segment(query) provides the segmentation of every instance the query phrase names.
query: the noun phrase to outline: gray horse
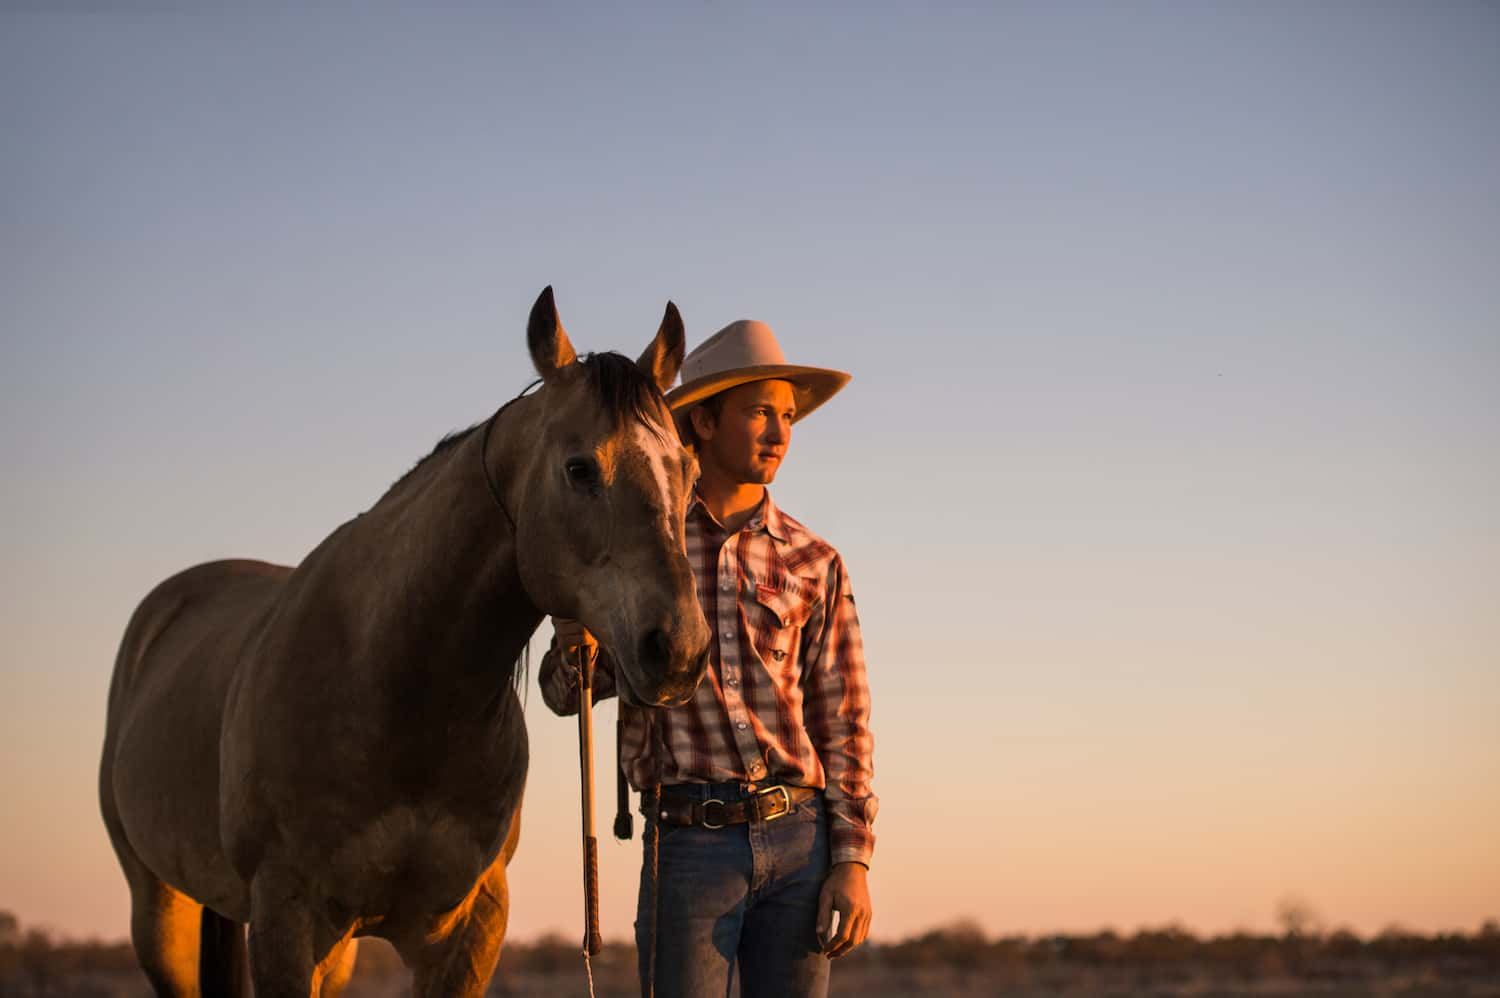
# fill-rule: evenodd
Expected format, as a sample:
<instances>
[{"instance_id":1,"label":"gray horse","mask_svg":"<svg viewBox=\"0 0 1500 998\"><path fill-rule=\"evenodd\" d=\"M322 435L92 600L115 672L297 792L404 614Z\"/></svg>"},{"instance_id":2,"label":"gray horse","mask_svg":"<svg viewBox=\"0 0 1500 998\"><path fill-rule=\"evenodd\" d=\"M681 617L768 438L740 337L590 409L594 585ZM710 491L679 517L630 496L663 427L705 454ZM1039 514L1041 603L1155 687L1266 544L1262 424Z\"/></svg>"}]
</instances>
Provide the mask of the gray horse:
<instances>
[{"instance_id":1,"label":"gray horse","mask_svg":"<svg viewBox=\"0 0 1500 998\"><path fill-rule=\"evenodd\" d=\"M503 406L490 420L445 439L367 512L341 525L295 568L250 561L213 561L166 579L143 600L128 625L114 668L100 775L102 814L132 894L132 944L160 996L242 994L248 922L250 975L257 998L332 996L348 981L358 935L386 937L415 971L415 994L481 996L498 960L509 907L505 868L516 847L528 752L514 664L545 613L578 618L613 651L628 699L652 706L685 702L705 672L709 637L683 548L683 517L696 466L679 444L663 396L683 358L683 328L674 305L639 361L604 353L579 361L561 325L548 287L532 309L526 337L543 388Z\"/></svg>"}]
</instances>

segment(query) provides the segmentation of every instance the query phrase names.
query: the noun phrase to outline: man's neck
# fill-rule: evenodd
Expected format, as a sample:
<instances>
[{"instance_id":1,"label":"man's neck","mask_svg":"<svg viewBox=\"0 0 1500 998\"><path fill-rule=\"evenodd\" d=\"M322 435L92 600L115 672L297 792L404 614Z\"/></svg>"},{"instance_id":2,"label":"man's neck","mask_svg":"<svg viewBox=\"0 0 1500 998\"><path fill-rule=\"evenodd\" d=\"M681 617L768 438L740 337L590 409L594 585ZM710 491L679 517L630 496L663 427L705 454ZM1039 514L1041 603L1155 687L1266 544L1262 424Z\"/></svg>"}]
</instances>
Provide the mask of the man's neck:
<instances>
[{"instance_id":1,"label":"man's neck","mask_svg":"<svg viewBox=\"0 0 1500 998\"><path fill-rule=\"evenodd\" d=\"M704 468L695 488L699 497L710 514L730 533L737 533L753 515L763 500L766 490L763 484L736 482L716 474L710 469Z\"/></svg>"}]
</instances>

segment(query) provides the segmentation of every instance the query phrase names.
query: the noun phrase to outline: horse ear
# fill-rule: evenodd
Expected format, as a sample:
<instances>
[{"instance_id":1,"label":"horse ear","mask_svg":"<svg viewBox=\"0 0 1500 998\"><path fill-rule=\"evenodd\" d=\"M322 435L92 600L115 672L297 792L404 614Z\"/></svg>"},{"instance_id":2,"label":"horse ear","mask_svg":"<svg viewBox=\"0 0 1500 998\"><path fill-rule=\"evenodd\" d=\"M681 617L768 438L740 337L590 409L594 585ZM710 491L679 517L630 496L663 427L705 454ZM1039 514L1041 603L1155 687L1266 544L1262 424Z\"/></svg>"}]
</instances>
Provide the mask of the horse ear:
<instances>
[{"instance_id":1,"label":"horse ear","mask_svg":"<svg viewBox=\"0 0 1500 998\"><path fill-rule=\"evenodd\" d=\"M651 377L662 392L667 392L676 378L683 361L685 350L685 335L683 321L675 305L669 301L660 327L655 337L640 357L637 363L644 373Z\"/></svg>"},{"instance_id":2,"label":"horse ear","mask_svg":"<svg viewBox=\"0 0 1500 998\"><path fill-rule=\"evenodd\" d=\"M576 353L558 318L551 285L540 294L531 311L527 328L528 347L536 370L545 382L551 382L559 371L575 363L577 359Z\"/></svg>"}]
</instances>

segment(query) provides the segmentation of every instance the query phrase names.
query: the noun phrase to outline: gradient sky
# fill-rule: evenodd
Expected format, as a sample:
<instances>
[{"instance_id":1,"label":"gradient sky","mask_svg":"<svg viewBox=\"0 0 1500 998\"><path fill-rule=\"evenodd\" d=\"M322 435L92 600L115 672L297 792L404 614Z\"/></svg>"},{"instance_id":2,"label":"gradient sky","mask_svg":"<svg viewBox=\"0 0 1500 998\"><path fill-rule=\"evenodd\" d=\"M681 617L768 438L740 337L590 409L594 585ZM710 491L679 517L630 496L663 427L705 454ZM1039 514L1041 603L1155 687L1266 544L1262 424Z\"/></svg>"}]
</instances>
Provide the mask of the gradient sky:
<instances>
[{"instance_id":1,"label":"gradient sky","mask_svg":"<svg viewBox=\"0 0 1500 998\"><path fill-rule=\"evenodd\" d=\"M878 939L970 915L990 932L1125 929L1177 919L1199 931L1270 928L1277 899L1296 893L1336 925L1472 930L1500 909L1500 8L1493 4L1019 4L933 11L922 5L739 5L714 1L655 9L466 5L435 11L356 5L204 12L191 5L7 4L0 30L0 908L73 934L124 935L128 899L96 811L94 780L109 670L127 616L152 584L188 564L232 554L295 562L337 524L367 506L445 432L482 418L531 379L522 339L527 308L547 283L579 348L640 351L672 297L694 343L739 316L771 322L793 359L854 371L849 389L798 429L776 498L842 549L859 595L875 701L879 841L872 875ZM578 915L575 728L547 713L534 689L528 709L533 758L521 850L512 867L514 935L576 929ZM605 934L629 933L639 846L603 845Z\"/></svg>"}]
</instances>

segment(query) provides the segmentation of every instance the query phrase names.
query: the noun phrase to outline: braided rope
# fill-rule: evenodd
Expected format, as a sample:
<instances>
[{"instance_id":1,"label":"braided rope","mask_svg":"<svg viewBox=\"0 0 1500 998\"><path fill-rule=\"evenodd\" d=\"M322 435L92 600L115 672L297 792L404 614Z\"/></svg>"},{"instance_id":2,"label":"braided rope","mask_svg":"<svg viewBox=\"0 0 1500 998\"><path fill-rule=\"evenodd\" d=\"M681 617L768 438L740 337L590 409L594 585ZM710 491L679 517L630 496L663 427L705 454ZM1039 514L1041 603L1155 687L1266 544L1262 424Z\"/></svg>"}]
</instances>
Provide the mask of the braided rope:
<instances>
[{"instance_id":1,"label":"braided rope","mask_svg":"<svg viewBox=\"0 0 1500 998\"><path fill-rule=\"evenodd\" d=\"M595 993L595 986L591 966L590 954L587 947L583 947L582 952L588 983L588 989L590 998L596 998Z\"/></svg>"}]
</instances>

